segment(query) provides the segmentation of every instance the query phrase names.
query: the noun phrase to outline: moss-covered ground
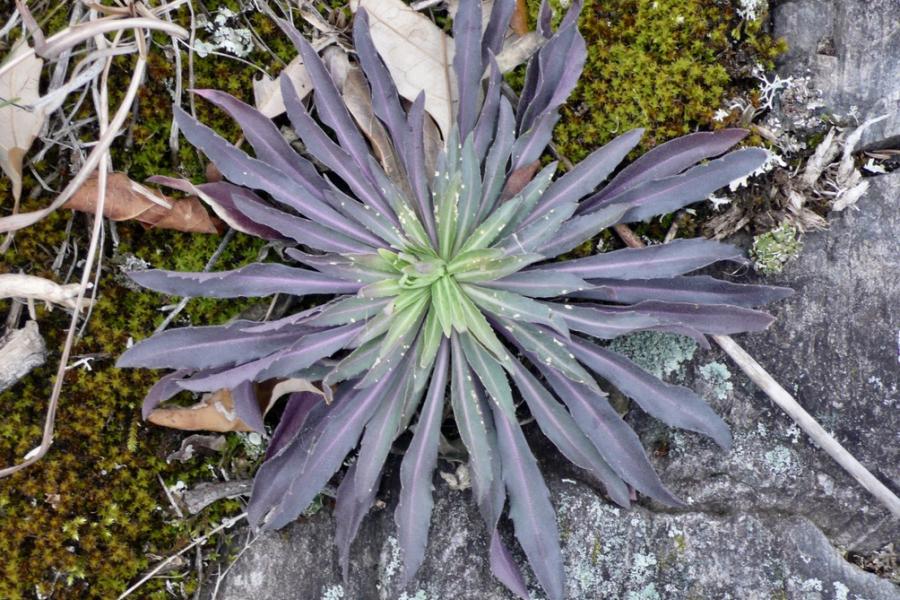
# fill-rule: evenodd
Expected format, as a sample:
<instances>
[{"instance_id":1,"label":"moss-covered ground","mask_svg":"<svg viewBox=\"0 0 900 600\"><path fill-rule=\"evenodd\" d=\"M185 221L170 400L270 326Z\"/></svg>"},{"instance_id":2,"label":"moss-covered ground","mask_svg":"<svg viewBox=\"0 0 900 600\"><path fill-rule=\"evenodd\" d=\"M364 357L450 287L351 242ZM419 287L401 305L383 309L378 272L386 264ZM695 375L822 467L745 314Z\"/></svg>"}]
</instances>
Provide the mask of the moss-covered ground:
<instances>
[{"instance_id":1,"label":"moss-covered ground","mask_svg":"<svg viewBox=\"0 0 900 600\"><path fill-rule=\"evenodd\" d=\"M119 244L114 250L107 234L98 300L69 364L88 356L90 368L78 366L67 370L52 449L44 459L0 484L0 598L113 598L155 563L153 557L167 556L241 508L236 501L222 501L198 516L183 520L174 516L161 485L208 479L219 458L199 458L187 463L166 464L165 456L177 448L182 435L143 424L140 418L140 402L157 375L149 371L115 369L112 364L129 339L145 338L166 315L158 309L171 301L157 294L135 291L125 285L116 258L132 254L156 267L199 271L221 241L218 236L147 230L129 222L117 225ZM555 133L561 152L575 161L629 127L647 127L644 148L689 131L716 127L711 117L726 97L751 88L744 79L748 64L769 62L780 47L760 32L759 24L738 22L730 3L722 0L588 0L580 22L590 50L584 75ZM179 175L202 182L205 165L201 156L184 142L174 157L168 144L175 65L169 39L156 35L135 117L113 151L114 166L139 181L153 174ZM39 308L38 320L50 352L47 363L0 396L0 462L7 466L19 460L39 442L50 387L70 317L64 311ZM4 272L24 272L60 280L73 263L76 278L88 243L89 216L61 211L17 235L0 268ZM243 61L212 55L194 60L195 86L220 88L252 103L251 78L260 73L254 64L274 75L295 53L274 24L261 14L243 14L269 49L256 48ZM245 307L247 303L192 300L175 325L220 323ZM192 592L197 583L190 568L148 582L134 598L164 598ZM261 243L237 234L220 259L217 268L234 267L254 259ZM57 187L70 176L68 154L54 150L33 167L43 178L60 169ZM219 112L197 101L197 116L234 142L241 133ZM114 63L111 103L115 105L126 86L132 59L125 56ZM72 219L70 243L80 248L78 256L67 254L60 274L50 270ZM66 25L66 10L46 11L38 16L50 33ZM240 11L239 1L207 0L201 6L212 17L220 7ZM8 180L0 176L0 205L6 213L12 204ZM26 210L45 205L53 197L46 191L24 201ZM36 178L28 174L25 191L39 188ZM188 13L182 9L176 19L187 26ZM9 9L0 9L0 23L8 18ZM11 304L5 300L0 306L5 315ZM94 134L85 129L85 142Z\"/></svg>"}]
</instances>

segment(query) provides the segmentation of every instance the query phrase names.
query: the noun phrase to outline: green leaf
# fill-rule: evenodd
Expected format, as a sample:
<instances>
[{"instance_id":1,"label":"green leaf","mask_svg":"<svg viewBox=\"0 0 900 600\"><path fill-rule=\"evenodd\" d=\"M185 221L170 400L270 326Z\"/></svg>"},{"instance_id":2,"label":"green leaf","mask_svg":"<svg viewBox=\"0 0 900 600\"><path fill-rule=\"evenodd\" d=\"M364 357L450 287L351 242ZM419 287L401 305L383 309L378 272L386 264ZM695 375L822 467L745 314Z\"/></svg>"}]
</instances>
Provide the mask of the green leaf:
<instances>
[{"instance_id":1,"label":"green leaf","mask_svg":"<svg viewBox=\"0 0 900 600\"><path fill-rule=\"evenodd\" d=\"M431 248L431 244L426 232L414 210L404 202L398 204L397 216L403 230L409 240L414 244L415 248L425 251Z\"/></svg>"},{"instance_id":2,"label":"green leaf","mask_svg":"<svg viewBox=\"0 0 900 600\"><path fill-rule=\"evenodd\" d=\"M419 367L424 369L432 364L439 348L442 338L441 324L437 316L437 312L433 303L425 320L422 335L421 352L418 363Z\"/></svg>"},{"instance_id":3,"label":"green leaf","mask_svg":"<svg viewBox=\"0 0 900 600\"><path fill-rule=\"evenodd\" d=\"M377 357L381 342L381 339L373 339L359 346L343 359L323 378L322 385L326 398L330 402L332 398L331 386L351 378L371 368Z\"/></svg>"},{"instance_id":4,"label":"green leaf","mask_svg":"<svg viewBox=\"0 0 900 600\"><path fill-rule=\"evenodd\" d=\"M381 360L388 355L396 352L400 349L398 344L408 337L412 329L415 334L429 304L431 295L428 288L406 294L401 298L405 301L402 307L398 307L393 316L392 322L383 342L382 348L378 355Z\"/></svg>"},{"instance_id":5,"label":"green leaf","mask_svg":"<svg viewBox=\"0 0 900 600\"><path fill-rule=\"evenodd\" d=\"M453 326L453 316L450 309L451 305L452 296L448 277L445 276L436 281L432 286L432 305L445 337L450 337Z\"/></svg>"},{"instance_id":6,"label":"green leaf","mask_svg":"<svg viewBox=\"0 0 900 600\"><path fill-rule=\"evenodd\" d=\"M449 260L454 244L457 231L458 213L458 206L461 183L459 173L454 173L444 193L436 198L436 204L435 219L437 228L440 256Z\"/></svg>"},{"instance_id":7,"label":"green leaf","mask_svg":"<svg viewBox=\"0 0 900 600\"><path fill-rule=\"evenodd\" d=\"M480 161L474 148L474 137L471 133L467 138L461 152L461 178L460 197L458 205L458 220L456 238L454 245L454 252L458 250L460 246L475 225L482 194L482 189Z\"/></svg>"},{"instance_id":8,"label":"green leaf","mask_svg":"<svg viewBox=\"0 0 900 600\"><path fill-rule=\"evenodd\" d=\"M358 294L360 297L372 299L397 296L403 291L398 278L387 279L364 286L359 290Z\"/></svg>"},{"instance_id":9,"label":"green leaf","mask_svg":"<svg viewBox=\"0 0 900 600\"><path fill-rule=\"evenodd\" d=\"M484 316L457 284L456 284L459 291L460 308L466 323L468 331L489 350L493 353L496 359L502 363L506 363L509 359L507 349L497 337L492 328Z\"/></svg>"},{"instance_id":10,"label":"green leaf","mask_svg":"<svg viewBox=\"0 0 900 600\"><path fill-rule=\"evenodd\" d=\"M471 368L475 371L489 395L497 404L512 420L516 419L512 393L505 373L499 362L478 342L470 334L460 334L459 339L467 361Z\"/></svg>"},{"instance_id":11,"label":"green leaf","mask_svg":"<svg viewBox=\"0 0 900 600\"><path fill-rule=\"evenodd\" d=\"M516 197L522 199L522 207L506 225L502 235L513 233L518 226L532 211L542 195L551 182L557 168L558 162L554 161L542 169L526 186Z\"/></svg>"},{"instance_id":12,"label":"green leaf","mask_svg":"<svg viewBox=\"0 0 900 600\"><path fill-rule=\"evenodd\" d=\"M522 204L522 198L515 198L502 204L495 210L490 215L481 225L479 225L462 246L459 251L461 253L482 248L487 248L504 230L506 226L518 211Z\"/></svg>"},{"instance_id":13,"label":"green leaf","mask_svg":"<svg viewBox=\"0 0 900 600\"><path fill-rule=\"evenodd\" d=\"M454 276L457 281L461 282L470 282L489 281L501 278L519 271L529 265L544 260L544 256L537 254L524 254L485 261L478 266L478 268L459 273Z\"/></svg>"},{"instance_id":14,"label":"green leaf","mask_svg":"<svg viewBox=\"0 0 900 600\"><path fill-rule=\"evenodd\" d=\"M500 250L491 248L472 250L459 254L447 264L447 272L452 275L458 273L481 268L487 261L499 259L504 257L504 252Z\"/></svg>"},{"instance_id":15,"label":"green leaf","mask_svg":"<svg viewBox=\"0 0 900 600\"><path fill-rule=\"evenodd\" d=\"M564 319L548 306L521 295L500 290L488 289L469 284L463 284L462 287L464 291L473 302L481 308L499 316L515 320L548 325L568 339L570 334Z\"/></svg>"}]
</instances>

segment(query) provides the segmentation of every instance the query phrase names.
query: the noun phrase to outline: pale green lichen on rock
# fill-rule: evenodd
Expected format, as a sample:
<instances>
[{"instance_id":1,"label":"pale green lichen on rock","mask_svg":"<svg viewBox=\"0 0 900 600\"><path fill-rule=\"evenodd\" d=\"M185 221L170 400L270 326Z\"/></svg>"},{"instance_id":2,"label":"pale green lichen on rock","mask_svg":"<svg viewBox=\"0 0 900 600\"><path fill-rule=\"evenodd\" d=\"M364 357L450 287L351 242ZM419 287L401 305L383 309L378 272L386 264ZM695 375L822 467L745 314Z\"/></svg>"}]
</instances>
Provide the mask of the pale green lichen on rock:
<instances>
[{"instance_id":1,"label":"pale green lichen on rock","mask_svg":"<svg viewBox=\"0 0 900 600\"><path fill-rule=\"evenodd\" d=\"M727 366L719 362L713 362L700 366L699 371L702 378L711 385L713 393L717 399L722 400L726 399L733 390L733 385L731 381L731 373Z\"/></svg>"},{"instance_id":2,"label":"pale green lichen on rock","mask_svg":"<svg viewBox=\"0 0 900 600\"><path fill-rule=\"evenodd\" d=\"M695 341L685 336L651 331L644 331L620 337L610 343L609 348L628 357L640 367L658 377L663 378L673 375L683 375L683 365L691 360L694 356L698 347Z\"/></svg>"},{"instance_id":3,"label":"pale green lichen on rock","mask_svg":"<svg viewBox=\"0 0 900 600\"><path fill-rule=\"evenodd\" d=\"M803 245L797 228L785 223L774 230L754 237L751 255L756 269L765 274L776 274L782 272L785 264L798 255L802 249Z\"/></svg>"}]
</instances>

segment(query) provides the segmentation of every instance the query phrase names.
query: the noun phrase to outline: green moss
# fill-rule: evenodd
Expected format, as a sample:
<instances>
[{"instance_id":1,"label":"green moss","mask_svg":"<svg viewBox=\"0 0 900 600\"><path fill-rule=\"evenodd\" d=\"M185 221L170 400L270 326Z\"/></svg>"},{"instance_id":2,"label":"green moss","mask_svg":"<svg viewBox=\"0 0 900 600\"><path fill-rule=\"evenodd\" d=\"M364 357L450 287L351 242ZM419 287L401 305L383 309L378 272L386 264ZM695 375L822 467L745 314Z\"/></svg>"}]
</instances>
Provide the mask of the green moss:
<instances>
[{"instance_id":1,"label":"green moss","mask_svg":"<svg viewBox=\"0 0 900 600\"><path fill-rule=\"evenodd\" d=\"M118 370L112 365L129 340L146 338L167 315L158 309L173 302L168 296L129 289L120 270L123 255L134 255L158 268L200 271L221 241L220 236L145 229L134 223L117 223L120 244L113 253L107 236L99 294L83 337L76 343L70 363L90 356L90 370L79 366L66 372L52 449L40 462L0 483L0 598L114 598L156 561L152 556L166 556L221 523L222 519L242 511L238 501L223 501L186 520L175 520L159 481L192 483L210 478L210 467L220 465L221 456L168 465L164 457L178 448L182 434L147 425L139 418L142 399L159 374L145 370ZM154 36L145 85L141 89L136 116L112 149L113 165L138 182L158 172L204 181L205 159L183 139L175 157L168 147L175 68L168 37ZM0 396L5 415L0 424L0 465L14 464L39 443L47 401L70 317L65 311L38 306L38 322L50 352L47 363ZM70 243L77 245L81 261L88 246L90 218L85 215L59 211L17 234L12 248L3 256L2 272L24 272L60 281L73 259L68 254L60 275L49 269L65 237L68 220L74 219ZM210 56L194 61L195 86L224 89L252 103L252 79L260 70L224 57ZM257 50L245 59L275 75L296 53L277 27L264 15L254 12L246 17L275 54ZM222 323L247 307L251 301L197 300L191 300L174 325ZM263 242L240 233L233 238L217 263L217 269L233 268L255 259ZM198 99L197 114L229 140L238 141L241 132L224 114ZM116 107L129 81L134 57L117 58L111 71L111 107ZM63 167L54 188L71 176L68 156L53 148L35 168L43 178ZM29 200L29 190L40 189L36 180L26 172L23 210L36 210L52 200L45 192ZM150 580L135 597L169 599L162 580ZM173 575L172 583L190 595L198 585L194 575ZM254 465L243 445L237 444L227 464ZM69 11L58 10L49 17L48 30L55 31L66 25ZM12 206L9 179L0 175L0 204ZM187 55L182 51L184 84L187 89ZM224 2L206 1L205 7L213 12ZM181 10L177 19L186 26L187 11ZM86 128L83 139L92 139L97 133ZM0 310L9 311L9 301L2 301ZM88 105L80 117L90 116Z\"/></svg>"},{"instance_id":2,"label":"green moss","mask_svg":"<svg viewBox=\"0 0 900 600\"><path fill-rule=\"evenodd\" d=\"M760 21L741 22L730 3L714 0L588 0L581 14L580 27L587 43L588 55L581 80L563 110L561 121L554 134L562 154L576 162L600 145L632 128L643 127L648 129L641 147L645 149L698 128L709 129L718 126L711 117L747 75L749 67L757 62L768 67L784 47L760 32ZM536 12L538 3L532 2L532 7Z\"/></svg>"}]
</instances>

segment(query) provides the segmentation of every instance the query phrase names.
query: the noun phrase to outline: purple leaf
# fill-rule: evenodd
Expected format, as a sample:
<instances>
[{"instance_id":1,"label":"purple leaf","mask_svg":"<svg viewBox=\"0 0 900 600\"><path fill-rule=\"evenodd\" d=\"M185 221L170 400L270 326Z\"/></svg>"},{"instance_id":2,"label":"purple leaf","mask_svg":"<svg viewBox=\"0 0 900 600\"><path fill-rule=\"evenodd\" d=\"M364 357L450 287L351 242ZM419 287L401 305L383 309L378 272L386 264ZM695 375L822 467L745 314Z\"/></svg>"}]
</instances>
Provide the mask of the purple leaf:
<instances>
[{"instance_id":1,"label":"purple leaf","mask_svg":"<svg viewBox=\"0 0 900 600\"><path fill-rule=\"evenodd\" d=\"M481 223L490 213L494 208L506 181L507 167L514 141L515 127L513 111L509 101L501 95L498 119L494 138L485 160L484 169L483 195L476 222Z\"/></svg>"},{"instance_id":2,"label":"purple leaf","mask_svg":"<svg viewBox=\"0 0 900 600\"><path fill-rule=\"evenodd\" d=\"M361 495L354 485L355 477L358 463L354 463L347 471L338 487L334 512L335 525L335 544L338 549L340 563L344 582L348 581L350 547L358 532L364 518L375 504L378 489L382 473L379 471L375 484L370 490Z\"/></svg>"},{"instance_id":3,"label":"purple leaf","mask_svg":"<svg viewBox=\"0 0 900 600\"><path fill-rule=\"evenodd\" d=\"M326 407L323 396L312 392L295 392L288 396L284 409L267 447L264 459L267 461L277 454L300 433L305 426L315 424L324 415Z\"/></svg>"},{"instance_id":4,"label":"purple leaf","mask_svg":"<svg viewBox=\"0 0 900 600\"><path fill-rule=\"evenodd\" d=\"M145 397L142 404L142 418L146 420L152 411L160 404L172 398L183 390L178 384L178 381L188 376L192 373L192 369L181 369L166 375L161 378L150 388Z\"/></svg>"},{"instance_id":5,"label":"purple leaf","mask_svg":"<svg viewBox=\"0 0 900 600\"><path fill-rule=\"evenodd\" d=\"M555 512L550 500L549 492L518 423L497 406L492 405L502 466L502 474L509 496L509 514L514 523L516 537L522 547L539 582L551 600L562 600L564 593L564 572Z\"/></svg>"},{"instance_id":6,"label":"purple leaf","mask_svg":"<svg viewBox=\"0 0 900 600\"><path fill-rule=\"evenodd\" d=\"M301 448L303 456L302 467L293 466L294 479L273 510L266 515L264 527L268 529L279 529L297 518L306 508L341 465L347 455L356 445L363 429L377 409L385 392L395 378L388 376L369 388L355 392L349 400L333 408L312 434L316 440L307 451ZM255 526L260 525L260 520L250 522ZM258 513L251 514L248 506L248 517L252 517Z\"/></svg>"},{"instance_id":7,"label":"purple leaf","mask_svg":"<svg viewBox=\"0 0 900 600\"><path fill-rule=\"evenodd\" d=\"M338 254L312 255L293 248L287 248L284 253L294 260L306 266L311 267L324 274L342 280L368 284L391 278L392 274L372 269L367 265L360 265L344 255Z\"/></svg>"},{"instance_id":8,"label":"purple leaf","mask_svg":"<svg viewBox=\"0 0 900 600\"><path fill-rule=\"evenodd\" d=\"M428 174L426 170L426 164L424 140L425 98L425 92L421 91L413 103L408 113L409 145L407 153L406 167L409 179L416 201L416 212L429 237L433 246L437 246L437 232L434 215L434 205L428 190Z\"/></svg>"},{"instance_id":9,"label":"purple leaf","mask_svg":"<svg viewBox=\"0 0 900 600\"><path fill-rule=\"evenodd\" d=\"M120 368L136 367L186 369L207 369L226 366L264 356L296 341L305 332L294 330L271 333L247 333L234 324L228 326L188 327L163 331L137 343L122 354L115 365Z\"/></svg>"},{"instance_id":10,"label":"purple leaf","mask_svg":"<svg viewBox=\"0 0 900 600\"><path fill-rule=\"evenodd\" d=\"M603 201L645 182L677 174L704 159L721 155L745 137L749 131L742 129L727 129L714 132L701 132L680 137L655 147L624 169L600 192L585 203L585 209L589 209L593 204Z\"/></svg>"},{"instance_id":11,"label":"purple leaf","mask_svg":"<svg viewBox=\"0 0 900 600\"><path fill-rule=\"evenodd\" d=\"M570 462L592 474L604 484L610 497L619 505L628 508L630 504L628 489L624 482L615 474L590 441L578 427L573 418L563 406L559 404L531 373L522 366L517 360L513 360L511 373L517 387L541 430Z\"/></svg>"},{"instance_id":12,"label":"purple leaf","mask_svg":"<svg viewBox=\"0 0 900 600\"><path fill-rule=\"evenodd\" d=\"M252 263L238 269L228 271L192 273L154 269L128 272L129 277L143 287L172 295L186 297L230 298L241 297L262 297L277 293L296 295L354 293L360 289L361 284L333 278L314 271L290 267L276 263Z\"/></svg>"},{"instance_id":13,"label":"purple leaf","mask_svg":"<svg viewBox=\"0 0 900 600\"><path fill-rule=\"evenodd\" d=\"M627 210L626 205L613 204L599 209L588 214L575 217L564 223L553 237L538 247L536 251L548 257L555 257L570 251L593 237L606 228L619 222Z\"/></svg>"},{"instance_id":14,"label":"purple leaf","mask_svg":"<svg viewBox=\"0 0 900 600\"><path fill-rule=\"evenodd\" d=\"M154 176L147 179L148 182L164 186L197 196L211 207L216 215L236 230L268 240L281 239L285 237L275 229L256 223L235 207L244 203L255 203L265 206L264 202L258 195L247 189L224 181L220 182L195 185L186 180L162 176Z\"/></svg>"},{"instance_id":15,"label":"purple leaf","mask_svg":"<svg viewBox=\"0 0 900 600\"><path fill-rule=\"evenodd\" d=\"M293 84L288 76L282 72L280 79L281 90L289 120L309 151L320 161L337 174L350 188L358 198L375 209L380 211L393 221L397 218L381 197L367 176L368 167L364 170L353 165L353 160L348 153L332 141L312 118L301 101ZM356 233L338 227L339 223L333 223L329 221L321 221L326 225L344 233L368 242L373 241L373 236L363 229L367 236L361 237ZM379 245L376 240L375 247ZM311 219L312 215L307 214Z\"/></svg>"},{"instance_id":16,"label":"purple leaf","mask_svg":"<svg viewBox=\"0 0 900 600\"><path fill-rule=\"evenodd\" d=\"M412 441L403 458L400 475L401 483L400 497L394 516L398 531L399 544L404 556L404 569L403 580L407 582L414 576L423 561L433 505L432 492L432 479L437 460L439 437L449 370L449 346L445 337L441 342L435 361L435 365L425 400Z\"/></svg>"},{"instance_id":17,"label":"purple leaf","mask_svg":"<svg viewBox=\"0 0 900 600\"><path fill-rule=\"evenodd\" d=\"M262 114L253 107L224 92L208 89L196 89L192 92L209 101L228 113L239 125L244 135L253 148L257 158L271 165L300 182L308 192L321 199L321 191L327 188L327 184L312 164L294 151L272 120Z\"/></svg>"},{"instance_id":18,"label":"purple leaf","mask_svg":"<svg viewBox=\"0 0 900 600\"><path fill-rule=\"evenodd\" d=\"M460 435L469 454L469 463L473 476L473 488L479 507L490 506L490 494L493 480L492 455L488 437L487 420L491 417L483 412L479 391L474 385L472 374L459 343L458 337L455 333L451 338L452 361L451 380L451 402L454 416Z\"/></svg>"},{"instance_id":19,"label":"purple leaf","mask_svg":"<svg viewBox=\"0 0 900 600\"><path fill-rule=\"evenodd\" d=\"M592 442L602 456L617 475L643 493L667 505L682 506L682 502L674 496L663 485L646 455L637 434L633 431L608 403L605 395L582 384L577 383L561 375L554 369L537 362L530 356L533 363L537 365L555 393L568 407L578 426Z\"/></svg>"},{"instance_id":20,"label":"purple leaf","mask_svg":"<svg viewBox=\"0 0 900 600\"><path fill-rule=\"evenodd\" d=\"M474 132L474 145L476 154L479 159L484 158L494 137L499 111L502 82L501 72L492 53L484 59L490 65L488 84L485 96ZM497 13L496 5L492 16ZM511 3L507 0L507 4Z\"/></svg>"},{"instance_id":21,"label":"purple leaf","mask_svg":"<svg viewBox=\"0 0 900 600\"><path fill-rule=\"evenodd\" d=\"M532 212L519 226L520 230L537 220L553 208L567 202L577 201L595 189L616 167L639 142L645 130L639 128L630 131L620 136L593 152L570 171L549 186Z\"/></svg>"},{"instance_id":22,"label":"purple leaf","mask_svg":"<svg viewBox=\"0 0 900 600\"><path fill-rule=\"evenodd\" d=\"M611 383L623 393L634 400L648 413L669 425L702 433L710 437L726 450L731 448L731 436L728 426L700 397L686 387L669 384L646 372L627 358L574 336L568 344L576 356L588 367Z\"/></svg>"},{"instance_id":23,"label":"purple leaf","mask_svg":"<svg viewBox=\"0 0 900 600\"><path fill-rule=\"evenodd\" d=\"M613 311L627 310L650 316L664 323L686 326L703 333L715 335L728 335L745 332L766 330L774 321L774 317L765 312L742 307L722 304L705 304L650 301L646 301L627 307L604 307L604 310Z\"/></svg>"},{"instance_id":24,"label":"purple leaf","mask_svg":"<svg viewBox=\"0 0 900 600\"><path fill-rule=\"evenodd\" d=\"M746 263L743 251L734 246L700 238L675 240L669 243L641 248L628 248L578 259L559 262L552 264L552 270L572 274L585 279L605 278L610 279L650 279L676 276L702 268L716 262L725 260Z\"/></svg>"},{"instance_id":25,"label":"purple leaf","mask_svg":"<svg viewBox=\"0 0 900 600\"><path fill-rule=\"evenodd\" d=\"M412 387L412 376L415 360L407 360L398 370L395 382L382 397L381 404L367 425L360 444L360 449L356 464L356 472L354 478L355 494L357 498L363 498L374 490L394 441L399 433L403 409L410 394L415 393ZM410 356L416 356L414 351Z\"/></svg>"},{"instance_id":26,"label":"purple leaf","mask_svg":"<svg viewBox=\"0 0 900 600\"><path fill-rule=\"evenodd\" d=\"M453 34L455 51L453 58L453 66L458 88L457 126L460 139L465 140L474 126L476 119L476 105L480 91L480 83L484 68L482 60L481 44L482 10L480 1L461 1L453 22Z\"/></svg>"},{"instance_id":27,"label":"purple leaf","mask_svg":"<svg viewBox=\"0 0 900 600\"><path fill-rule=\"evenodd\" d=\"M724 281L705 276L684 276L660 279L634 280L598 279L589 281L594 287L590 289L573 293L575 297L629 304L650 300L707 304L728 304L747 307L763 305L791 296L794 292L789 288L733 283Z\"/></svg>"},{"instance_id":28,"label":"purple leaf","mask_svg":"<svg viewBox=\"0 0 900 600\"><path fill-rule=\"evenodd\" d=\"M386 126L391 135L395 149L402 155L407 145L408 127L395 84L388 70L377 53L370 35L368 15L364 8L360 8L354 18L353 33L354 45L362 68L370 85L374 113Z\"/></svg>"},{"instance_id":29,"label":"purple leaf","mask_svg":"<svg viewBox=\"0 0 900 600\"><path fill-rule=\"evenodd\" d=\"M510 21L516 7L516 0L496 0L492 6L491 13L481 41L481 55L483 63L489 63L489 57L499 54L502 49L504 39L510 24Z\"/></svg>"},{"instance_id":30,"label":"purple leaf","mask_svg":"<svg viewBox=\"0 0 900 600\"><path fill-rule=\"evenodd\" d=\"M548 298L566 295L576 291L590 289L592 286L579 277L566 273L560 273L550 270L538 268L530 270L521 271L493 281L481 282L481 286L512 292L535 298ZM555 268L555 264L548 266Z\"/></svg>"},{"instance_id":31,"label":"purple leaf","mask_svg":"<svg viewBox=\"0 0 900 600\"><path fill-rule=\"evenodd\" d=\"M294 27L286 21L282 21L282 27L289 26L289 35L302 56L303 62L314 88L316 110L320 120L334 131L342 148L349 153L358 168L364 174L368 174L370 149L353 120L334 82L318 54Z\"/></svg>"},{"instance_id":32,"label":"purple leaf","mask_svg":"<svg viewBox=\"0 0 900 600\"><path fill-rule=\"evenodd\" d=\"M513 171L538 160L552 139L553 129L560 117L558 111L550 111L543 114L531 128L515 141L512 150L513 164Z\"/></svg>"},{"instance_id":33,"label":"purple leaf","mask_svg":"<svg viewBox=\"0 0 900 600\"><path fill-rule=\"evenodd\" d=\"M258 159L251 158L222 138L211 129L202 124L179 107L174 107L175 120L187 139L210 159L227 179L233 182L250 188L264 190L270 194L278 201L291 207L308 217L326 226L367 243L378 245L379 240L360 226L350 221L314 197L308 194L298 194L296 182L279 170ZM292 83L288 83L288 87L297 95Z\"/></svg>"},{"instance_id":34,"label":"purple leaf","mask_svg":"<svg viewBox=\"0 0 900 600\"><path fill-rule=\"evenodd\" d=\"M258 528L269 511L281 502L285 494L299 474L305 462L320 438L326 420L338 409L347 410L348 405L352 405L355 398L350 385L342 385L335 395L335 400L330 405L323 402L313 404L307 409L302 405L297 405L297 410L308 414L298 416L299 426L292 432L286 431L280 448L265 460L255 474L248 510L248 520L252 527Z\"/></svg>"},{"instance_id":35,"label":"purple leaf","mask_svg":"<svg viewBox=\"0 0 900 600\"><path fill-rule=\"evenodd\" d=\"M234 406L236 416L255 431L264 434L265 430L262 413L259 404L254 383L249 381L245 381L231 389L231 394Z\"/></svg>"},{"instance_id":36,"label":"purple leaf","mask_svg":"<svg viewBox=\"0 0 900 600\"><path fill-rule=\"evenodd\" d=\"M646 182L596 205L586 211L610 205L619 205L629 207L620 222L632 222L645 220L654 216L673 212L689 204L703 200L715 191L735 180L748 175L763 164L769 155L768 151L760 148L750 148L732 152L720 158L692 168L681 174Z\"/></svg>"},{"instance_id":37,"label":"purple leaf","mask_svg":"<svg viewBox=\"0 0 900 600\"><path fill-rule=\"evenodd\" d=\"M510 590L524 600L529 600L530 596L523 576L512 555L500 537L499 530L495 528L492 534L489 554L491 571L494 576L499 580Z\"/></svg>"},{"instance_id":38,"label":"purple leaf","mask_svg":"<svg viewBox=\"0 0 900 600\"><path fill-rule=\"evenodd\" d=\"M241 203L235 205L235 208L253 222L270 227L286 237L315 249L328 252L351 253L369 253L373 251L374 247L328 228L316 222L295 216L261 203Z\"/></svg>"}]
</instances>

